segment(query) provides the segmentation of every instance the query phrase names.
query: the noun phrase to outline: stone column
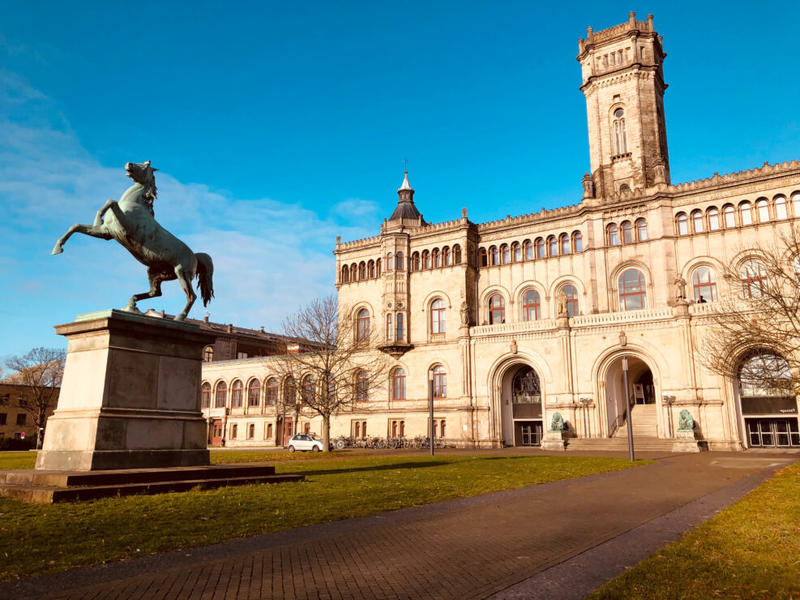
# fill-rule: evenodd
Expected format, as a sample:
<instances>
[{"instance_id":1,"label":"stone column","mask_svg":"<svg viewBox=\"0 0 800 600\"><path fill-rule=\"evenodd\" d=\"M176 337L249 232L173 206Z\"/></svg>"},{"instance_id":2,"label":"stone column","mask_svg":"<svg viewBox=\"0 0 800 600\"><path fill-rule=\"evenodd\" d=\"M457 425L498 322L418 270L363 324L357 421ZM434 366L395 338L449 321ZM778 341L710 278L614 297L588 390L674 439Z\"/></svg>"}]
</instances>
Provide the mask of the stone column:
<instances>
[{"instance_id":1,"label":"stone column","mask_svg":"<svg viewBox=\"0 0 800 600\"><path fill-rule=\"evenodd\" d=\"M56 410L48 420L43 448L37 458L36 469L85 471L108 469L157 468L209 464L206 425L200 409L200 397L202 350L215 338L194 325L114 310L79 315L75 322L56 326L55 331L69 340L64 376Z\"/></svg>"}]
</instances>

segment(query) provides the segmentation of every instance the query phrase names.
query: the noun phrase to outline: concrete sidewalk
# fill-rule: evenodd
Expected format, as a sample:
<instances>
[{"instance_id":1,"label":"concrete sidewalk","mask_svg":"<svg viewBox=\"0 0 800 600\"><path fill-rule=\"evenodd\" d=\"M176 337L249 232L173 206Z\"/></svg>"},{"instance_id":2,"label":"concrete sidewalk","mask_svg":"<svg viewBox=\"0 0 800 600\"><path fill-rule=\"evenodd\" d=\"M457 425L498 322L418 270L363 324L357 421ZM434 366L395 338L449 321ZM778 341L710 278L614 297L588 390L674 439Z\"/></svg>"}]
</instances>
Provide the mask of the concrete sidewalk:
<instances>
[{"instance_id":1,"label":"concrete sidewalk","mask_svg":"<svg viewBox=\"0 0 800 600\"><path fill-rule=\"evenodd\" d=\"M535 597L537 590L547 591L544 597L578 597L724 507L770 476L775 468L794 461L795 456L705 453L692 455L671 456L644 467L513 490L288 531L140 559L0 585L0 597L105 598L440 598Z\"/></svg>"}]
</instances>

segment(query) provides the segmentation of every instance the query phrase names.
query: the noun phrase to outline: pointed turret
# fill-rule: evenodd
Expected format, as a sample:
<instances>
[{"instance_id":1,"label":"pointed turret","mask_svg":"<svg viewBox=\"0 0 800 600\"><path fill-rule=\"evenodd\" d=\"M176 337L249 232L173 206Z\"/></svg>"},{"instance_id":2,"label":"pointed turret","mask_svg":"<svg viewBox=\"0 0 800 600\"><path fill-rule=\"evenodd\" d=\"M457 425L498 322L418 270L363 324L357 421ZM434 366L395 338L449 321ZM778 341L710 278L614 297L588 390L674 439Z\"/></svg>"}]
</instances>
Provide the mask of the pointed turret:
<instances>
[{"instance_id":1,"label":"pointed turret","mask_svg":"<svg viewBox=\"0 0 800 600\"><path fill-rule=\"evenodd\" d=\"M414 190L410 185L408 178L408 171L404 171L404 178L401 186L398 190L398 203L389 220L392 221L400 220L405 221L414 221L414 224L424 223L422 216L414 204L413 200Z\"/></svg>"}]
</instances>

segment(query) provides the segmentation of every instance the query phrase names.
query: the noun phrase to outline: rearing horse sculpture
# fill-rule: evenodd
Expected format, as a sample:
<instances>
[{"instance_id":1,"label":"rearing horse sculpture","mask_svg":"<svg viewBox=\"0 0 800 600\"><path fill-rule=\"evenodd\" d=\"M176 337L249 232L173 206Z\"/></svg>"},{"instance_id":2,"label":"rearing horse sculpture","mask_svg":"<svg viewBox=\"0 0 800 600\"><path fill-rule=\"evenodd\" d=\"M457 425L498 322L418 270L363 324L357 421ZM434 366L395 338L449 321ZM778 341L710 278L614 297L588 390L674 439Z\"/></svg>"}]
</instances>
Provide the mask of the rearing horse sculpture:
<instances>
[{"instance_id":1,"label":"rearing horse sculpture","mask_svg":"<svg viewBox=\"0 0 800 600\"><path fill-rule=\"evenodd\" d=\"M154 173L157 169L152 168L148 160L144 163L125 163L127 174L135 183L125 191L119 201L108 200L98 212L92 225L75 224L58 240L52 251L54 255L63 252L63 246L73 233L81 233L106 240L114 239L122 245L140 262L146 266L150 287L150 291L133 295L123 310L139 313L136 304L139 300L161 296L161 282L177 279L186 295L188 301L182 312L175 317L176 322L184 320L197 297L192 288L192 280L197 276L199 289L205 307L213 296L213 265L210 255L203 253L194 253L182 242L162 227L154 218L153 204L157 194Z\"/></svg>"}]
</instances>

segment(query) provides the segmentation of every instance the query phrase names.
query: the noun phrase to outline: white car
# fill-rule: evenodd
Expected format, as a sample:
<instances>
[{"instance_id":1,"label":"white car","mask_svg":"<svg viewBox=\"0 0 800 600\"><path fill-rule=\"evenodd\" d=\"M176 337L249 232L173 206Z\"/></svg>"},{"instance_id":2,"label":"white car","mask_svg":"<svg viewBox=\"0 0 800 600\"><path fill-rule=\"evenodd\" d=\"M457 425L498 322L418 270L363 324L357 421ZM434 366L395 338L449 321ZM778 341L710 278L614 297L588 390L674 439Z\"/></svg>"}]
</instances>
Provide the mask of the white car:
<instances>
[{"instance_id":1,"label":"white car","mask_svg":"<svg viewBox=\"0 0 800 600\"><path fill-rule=\"evenodd\" d=\"M303 451L320 452L323 448L323 444L321 440L316 439L310 434L296 434L290 438L288 445L288 452Z\"/></svg>"}]
</instances>

